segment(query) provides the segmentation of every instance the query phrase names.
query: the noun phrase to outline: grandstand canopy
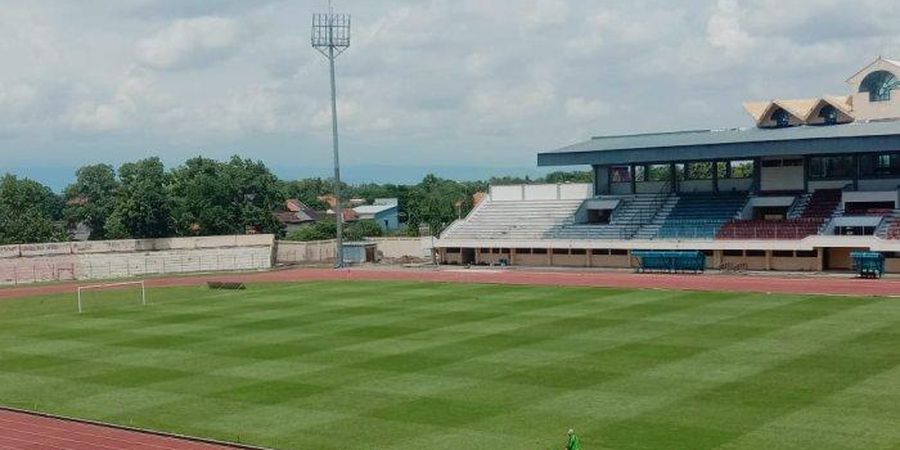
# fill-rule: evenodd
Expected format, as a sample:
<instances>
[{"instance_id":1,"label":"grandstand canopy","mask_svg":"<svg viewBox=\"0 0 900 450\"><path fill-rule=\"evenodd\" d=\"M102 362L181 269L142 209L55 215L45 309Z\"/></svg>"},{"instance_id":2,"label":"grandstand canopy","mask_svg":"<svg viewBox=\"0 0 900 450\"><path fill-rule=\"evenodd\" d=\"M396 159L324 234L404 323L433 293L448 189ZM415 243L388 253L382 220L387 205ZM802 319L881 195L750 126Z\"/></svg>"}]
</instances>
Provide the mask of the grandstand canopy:
<instances>
[{"instance_id":1,"label":"grandstand canopy","mask_svg":"<svg viewBox=\"0 0 900 450\"><path fill-rule=\"evenodd\" d=\"M754 158L769 156L831 154L871 152L900 149L900 121L881 121L877 122L858 122L846 124L825 126L800 126L770 129L757 128L712 130L702 130L595 137L587 141L538 154L538 166L559 166L589 164L598 165L637 163L666 163L698 160Z\"/></svg>"}]
</instances>

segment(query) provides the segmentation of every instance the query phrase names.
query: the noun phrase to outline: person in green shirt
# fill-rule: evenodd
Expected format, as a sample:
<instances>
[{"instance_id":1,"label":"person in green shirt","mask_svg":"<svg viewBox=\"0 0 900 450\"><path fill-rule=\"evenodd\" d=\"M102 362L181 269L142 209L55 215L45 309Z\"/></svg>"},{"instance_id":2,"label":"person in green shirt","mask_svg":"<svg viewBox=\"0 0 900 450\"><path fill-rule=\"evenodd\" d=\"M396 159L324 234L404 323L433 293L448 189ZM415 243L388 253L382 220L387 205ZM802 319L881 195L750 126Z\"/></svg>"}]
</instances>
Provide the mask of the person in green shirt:
<instances>
[{"instance_id":1,"label":"person in green shirt","mask_svg":"<svg viewBox=\"0 0 900 450\"><path fill-rule=\"evenodd\" d=\"M567 431L568 439L564 450L582 450L581 442L579 438L572 428Z\"/></svg>"}]
</instances>

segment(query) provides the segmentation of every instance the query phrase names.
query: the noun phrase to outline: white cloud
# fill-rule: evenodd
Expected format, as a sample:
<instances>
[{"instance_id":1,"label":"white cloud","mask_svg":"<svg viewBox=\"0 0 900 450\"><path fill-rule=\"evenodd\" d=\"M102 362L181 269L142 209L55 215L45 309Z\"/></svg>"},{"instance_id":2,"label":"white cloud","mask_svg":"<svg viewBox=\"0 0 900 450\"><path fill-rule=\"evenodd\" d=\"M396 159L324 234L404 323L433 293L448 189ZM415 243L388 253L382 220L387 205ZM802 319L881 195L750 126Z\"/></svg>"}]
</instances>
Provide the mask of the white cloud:
<instances>
[{"instance_id":1,"label":"white cloud","mask_svg":"<svg viewBox=\"0 0 900 450\"><path fill-rule=\"evenodd\" d=\"M533 29L540 29L563 24L569 19L570 9L568 2L561 0L534 0L519 10L524 11L524 18L527 27Z\"/></svg>"},{"instance_id":2,"label":"white cloud","mask_svg":"<svg viewBox=\"0 0 900 450\"><path fill-rule=\"evenodd\" d=\"M748 33L742 29L740 21L740 11L736 0L718 0L715 8L707 23L707 35L709 43L714 47L723 49L730 55L741 53L749 49L755 42Z\"/></svg>"},{"instance_id":3,"label":"white cloud","mask_svg":"<svg viewBox=\"0 0 900 450\"><path fill-rule=\"evenodd\" d=\"M146 75L137 72L130 73L120 82L109 101L85 100L74 105L68 115L68 122L71 128L77 131L88 132L102 132L117 131L127 129L141 122L146 128L156 124L158 118L157 113L161 113L171 106L172 99L158 89Z\"/></svg>"},{"instance_id":4,"label":"white cloud","mask_svg":"<svg viewBox=\"0 0 900 450\"><path fill-rule=\"evenodd\" d=\"M553 106L556 101L555 86L548 82L531 82L516 86L507 86L497 85L485 86L475 90L468 99L468 106L476 121L483 122L512 121L534 115Z\"/></svg>"},{"instance_id":5,"label":"white cloud","mask_svg":"<svg viewBox=\"0 0 900 450\"><path fill-rule=\"evenodd\" d=\"M147 67L160 70L172 70L201 67L222 59L233 53L241 43L243 36L243 31L239 23L233 19L217 17L200 17L198 18L176 20L150 37L139 41L137 48L137 55L140 62Z\"/></svg>"},{"instance_id":6,"label":"white cloud","mask_svg":"<svg viewBox=\"0 0 900 450\"><path fill-rule=\"evenodd\" d=\"M807 96L844 92L842 80L879 53L900 58L900 43L891 25L900 21L900 2L861 0L855 11L874 11L878 14L846 14L848 3L837 0L782 1L762 0L671 1L597 0L342 0L340 9L354 13L354 43L337 64L341 132L348 160L405 164L413 147L422 162L467 164L488 155L499 163L531 166L535 150L569 143L593 134L748 125L740 101L777 96ZM251 152L273 164L295 163L300 148L305 159L331 138L327 63L309 45L310 2L222 0L217 2L128 0L121 2L8 2L0 19L0 151L0 161L70 153L72 160L86 157L73 149L91 148L91 159L118 161L136 153L134 149L157 152L175 162L195 152Z\"/></svg>"},{"instance_id":7,"label":"white cloud","mask_svg":"<svg viewBox=\"0 0 900 450\"><path fill-rule=\"evenodd\" d=\"M603 102L598 100L593 100L578 97L567 99L565 103L565 109L567 117L580 122L590 122L606 116L610 113L610 106Z\"/></svg>"}]
</instances>

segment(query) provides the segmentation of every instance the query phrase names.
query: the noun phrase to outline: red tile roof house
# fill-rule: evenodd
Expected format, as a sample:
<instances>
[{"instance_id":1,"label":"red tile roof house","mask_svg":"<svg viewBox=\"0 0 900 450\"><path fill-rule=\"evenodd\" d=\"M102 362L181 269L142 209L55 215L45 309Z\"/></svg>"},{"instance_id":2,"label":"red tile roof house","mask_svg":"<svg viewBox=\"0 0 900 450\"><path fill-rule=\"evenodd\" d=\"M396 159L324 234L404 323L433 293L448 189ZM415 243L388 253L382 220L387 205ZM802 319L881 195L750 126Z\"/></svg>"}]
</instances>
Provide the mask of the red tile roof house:
<instances>
[{"instance_id":1,"label":"red tile roof house","mask_svg":"<svg viewBox=\"0 0 900 450\"><path fill-rule=\"evenodd\" d=\"M285 203L285 211L275 213L276 217L286 226L286 231L290 232L309 224L314 223L319 220L319 213L303 203L296 199L288 199Z\"/></svg>"}]
</instances>

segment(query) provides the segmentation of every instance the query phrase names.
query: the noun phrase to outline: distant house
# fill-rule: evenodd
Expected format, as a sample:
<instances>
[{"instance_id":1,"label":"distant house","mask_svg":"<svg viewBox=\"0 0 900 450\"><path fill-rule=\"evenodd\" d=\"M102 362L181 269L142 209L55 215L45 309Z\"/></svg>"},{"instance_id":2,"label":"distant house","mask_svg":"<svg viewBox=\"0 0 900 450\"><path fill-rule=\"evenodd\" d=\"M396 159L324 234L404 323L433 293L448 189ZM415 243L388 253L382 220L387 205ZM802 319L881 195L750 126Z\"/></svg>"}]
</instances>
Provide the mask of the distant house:
<instances>
[{"instance_id":1,"label":"distant house","mask_svg":"<svg viewBox=\"0 0 900 450\"><path fill-rule=\"evenodd\" d=\"M336 205L336 200L334 196L330 194L326 194L317 198L321 201L329 205L329 209L324 213L328 216L333 218L335 215L334 209ZM358 214L351 208L344 206L342 212L343 222L347 223L354 222L360 219Z\"/></svg>"},{"instance_id":2,"label":"distant house","mask_svg":"<svg viewBox=\"0 0 900 450\"><path fill-rule=\"evenodd\" d=\"M274 214L286 227L287 232L293 231L303 226L316 222L319 218L319 214L313 209L296 199L288 199L285 203L285 210Z\"/></svg>"},{"instance_id":3,"label":"distant house","mask_svg":"<svg viewBox=\"0 0 900 450\"><path fill-rule=\"evenodd\" d=\"M376 199L372 205L366 205L358 206L352 209L358 214L360 220L373 220L386 230L395 230L399 228L398 205L398 199L394 198L383 198L381 199Z\"/></svg>"}]
</instances>

